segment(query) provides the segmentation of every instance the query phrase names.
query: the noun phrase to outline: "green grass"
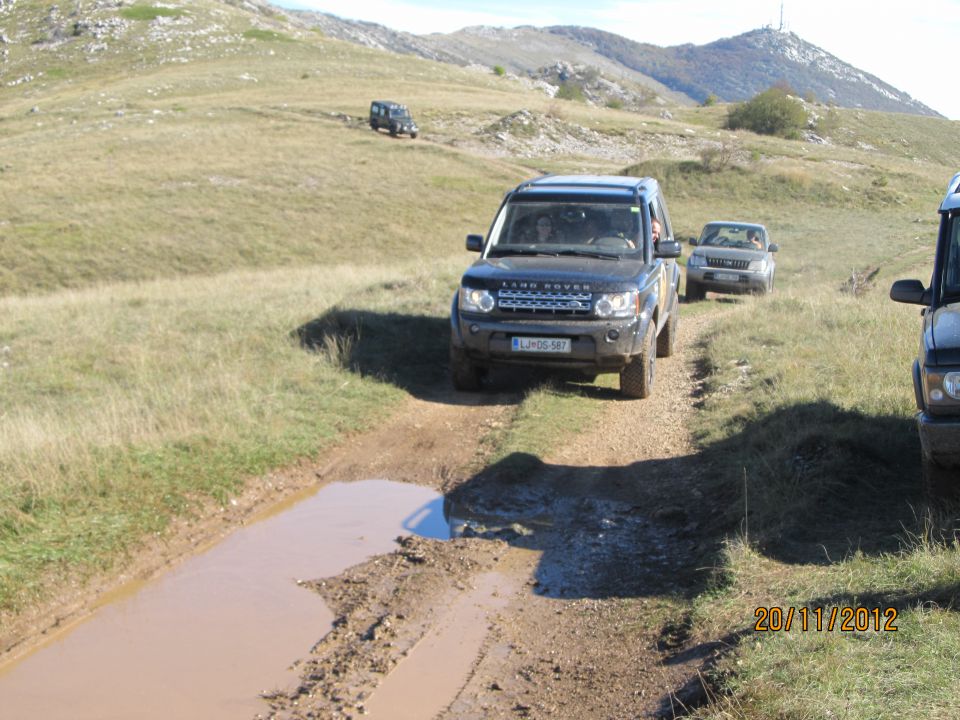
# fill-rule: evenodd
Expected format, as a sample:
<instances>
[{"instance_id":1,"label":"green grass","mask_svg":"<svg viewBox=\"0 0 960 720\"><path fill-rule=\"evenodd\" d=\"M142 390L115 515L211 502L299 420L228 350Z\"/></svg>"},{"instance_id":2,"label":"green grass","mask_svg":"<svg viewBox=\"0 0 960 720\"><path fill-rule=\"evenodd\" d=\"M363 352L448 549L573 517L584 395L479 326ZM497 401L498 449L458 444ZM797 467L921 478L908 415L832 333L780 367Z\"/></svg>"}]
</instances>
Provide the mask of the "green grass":
<instances>
[{"instance_id":1,"label":"green grass","mask_svg":"<svg viewBox=\"0 0 960 720\"><path fill-rule=\"evenodd\" d=\"M161 17L180 17L185 14L182 9L159 6L143 5L138 4L132 6L120 8L119 13L122 17L130 20L145 21L151 21Z\"/></svg>"},{"instance_id":2,"label":"green grass","mask_svg":"<svg viewBox=\"0 0 960 720\"><path fill-rule=\"evenodd\" d=\"M248 39L270 42L294 42L293 38L285 34L276 31L254 28L244 31L243 36Z\"/></svg>"}]
</instances>

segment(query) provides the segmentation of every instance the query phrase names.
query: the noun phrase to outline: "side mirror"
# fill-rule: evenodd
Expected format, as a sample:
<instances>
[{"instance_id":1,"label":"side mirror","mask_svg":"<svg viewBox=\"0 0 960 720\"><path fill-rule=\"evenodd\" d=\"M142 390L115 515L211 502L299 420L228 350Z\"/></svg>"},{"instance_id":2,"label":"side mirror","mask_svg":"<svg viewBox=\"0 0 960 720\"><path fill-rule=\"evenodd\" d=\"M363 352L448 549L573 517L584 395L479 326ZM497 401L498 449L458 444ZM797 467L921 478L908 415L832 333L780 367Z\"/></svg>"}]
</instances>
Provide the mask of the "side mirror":
<instances>
[{"instance_id":1,"label":"side mirror","mask_svg":"<svg viewBox=\"0 0 960 720\"><path fill-rule=\"evenodd\" d=\"M468 234L466 237L466 250L472 252L481 252L483 248L484 236L476 234Z\"/></svg>"},{"instance_id":2,"label":"side mirror","mask_svg":"<svg viewBox=\"0 0 960 720\"><path fill-rule=\"evenodd\" d=\"M681 253L681 244L675 240L661 239L654 254L658 258L665 258L667 259L680 257Z\"/></svg>"},{"instance_id":3,"label":"side mirror","mask_svg":"<svg viewBox=\"0 0 960 720\"><path fill-rule=\"evenodd\" d=\"M770 243L767 248L769 252L774 253L778 252L779 248L778 244L774 243Z\"/></svg>"},{"instance_id":4,"label":"side mirror","mask_svg":"<svg viewBox=\"0 0 960 720\"><path fill-rule=\"evenodd\" d=\"M697 238L695 237L691 237L687 240L689 244L695 246L697 245Z\"/></svg>"},{"instance_id":5,"label":"side mirror","mask_svg":"<svg viewBox=\"0 0 960 720\"><path fill-rule=\"evenodd\" d=\"M913 279L895 281L892 286L890 292L890 298L895 301L903 303L923 305L929 305L932 299L930 290L926 289L921 281Z\"/></svg>"}]
</instances>

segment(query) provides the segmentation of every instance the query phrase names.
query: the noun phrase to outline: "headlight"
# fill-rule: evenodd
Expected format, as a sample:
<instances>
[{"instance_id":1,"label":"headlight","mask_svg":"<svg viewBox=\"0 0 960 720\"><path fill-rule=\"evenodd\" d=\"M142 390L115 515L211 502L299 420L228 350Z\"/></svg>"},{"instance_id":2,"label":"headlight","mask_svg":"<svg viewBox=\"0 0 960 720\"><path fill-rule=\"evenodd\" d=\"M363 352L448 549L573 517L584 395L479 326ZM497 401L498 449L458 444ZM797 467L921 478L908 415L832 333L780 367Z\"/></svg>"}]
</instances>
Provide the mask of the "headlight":
<instances>
[{"instance_id":1,"label":"headlight","mask_svg":"<svg viewBox=\"0 0 960 720\"><path fill-rule=\"evenodd\" d=\"M639 314L638 294L635 290L616 293L607 293L599 295L595 301L594 308L596 315L602 318L617 317L631 317Z\"/></svg>"},{"instance_id":2,"label":"headlight","mask_svg":"<svg viewBox=\"0 0 960 720\"><path fill-rule=\"evenodd\" d=\"M953 399L960 399L960 372L948 372L943 379L943 387L946 393Z\"/></svg>"},{"instance_id":3,"label":"headlight","mask_svg":"<svg viewBox=\"0 0 960 720\"><path fill-rule=\"evenodd\" d=\"M689 267L697 268L705 266L705 258L703 255L693 254L688 258L687 265Z\"/></svg>"},{"instance_id":4,"label":"headlight","mask_svg":"<svg viewBox=\"0 0 960 720\"><path fill-rule=\"evenodd\" d=\"M752 271L763 272L767 270L767 262L765 258L761 260L754 260L749 262L748 270Z\"/></svg>"},{"instance_id":5,"label":"headlight","mask_svg":"<svg viewBox=\"0 0 960 720\"><path fill-rule=\"evenodd\" d=\"M491 293L485 289L471 288L461 287L459 304L462 311L488 313L494 309L495 305L495 301Z\"/></svg>"}]
</instances>

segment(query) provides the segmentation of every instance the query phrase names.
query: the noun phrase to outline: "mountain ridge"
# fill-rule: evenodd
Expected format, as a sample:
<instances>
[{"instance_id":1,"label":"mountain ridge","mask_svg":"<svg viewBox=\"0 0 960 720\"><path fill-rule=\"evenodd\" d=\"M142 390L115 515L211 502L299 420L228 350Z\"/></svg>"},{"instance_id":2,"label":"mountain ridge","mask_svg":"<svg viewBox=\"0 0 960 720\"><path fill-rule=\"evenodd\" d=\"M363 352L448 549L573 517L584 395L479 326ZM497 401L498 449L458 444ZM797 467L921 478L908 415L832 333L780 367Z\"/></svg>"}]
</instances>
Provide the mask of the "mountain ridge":
<instances>
[{"instance_id":1,"label":"mountain ridge","mask_svg":"<svg viewBox=\"0 0 960 720\"><path fill-rule=\"evenodd\" d=\"M452 33L414 34L396 31L375 23L347 20L328 13L292 10L294 16L336 38L383 49L461 65L498 65L517 74L536 75L542 68L559 62L597 67L606 77L627 79L649 89L662 99L681 105L700 104L711 96L723 102L741 102L776 84L786 84L801 95L814 96L820 101L844 107L940 117L944 116L877 77L859 69L794 34L767 27L700 45L690 43L667 47L638 42L607 31L579 26L518 27L469 26Z\"/></svg>"}]
</instances>

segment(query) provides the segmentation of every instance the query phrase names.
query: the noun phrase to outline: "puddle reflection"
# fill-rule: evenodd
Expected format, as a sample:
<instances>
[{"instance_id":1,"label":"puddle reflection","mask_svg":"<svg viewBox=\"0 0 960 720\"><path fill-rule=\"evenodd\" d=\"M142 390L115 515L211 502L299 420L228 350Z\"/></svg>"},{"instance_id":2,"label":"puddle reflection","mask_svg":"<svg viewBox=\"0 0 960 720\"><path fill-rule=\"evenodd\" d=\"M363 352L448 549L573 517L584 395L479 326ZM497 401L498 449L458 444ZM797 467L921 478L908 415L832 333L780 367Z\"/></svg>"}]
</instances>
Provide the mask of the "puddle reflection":
<instances>
[{"instance_id":1,"label":"puddle reflection","mask_svg":"<svg viewBox=\"0 0 960 720\"><path fill-rule=\"evenodd\" d=\"M439 494L426 488L380 479L354 483L333 483L289 509L233 533L218 545L102 608L90 618L31 655L0 670L0 695L4 718L41 717L47 720L109 720L113 718L238 718L266 710L259 692L289 685L297 679L288 666L331 628L333 616L316 594L297 586L295 581L335 575L371 556L393 550L397 535L414 534L443 539L450 538Z\"/></svg>"}]
</instances>

